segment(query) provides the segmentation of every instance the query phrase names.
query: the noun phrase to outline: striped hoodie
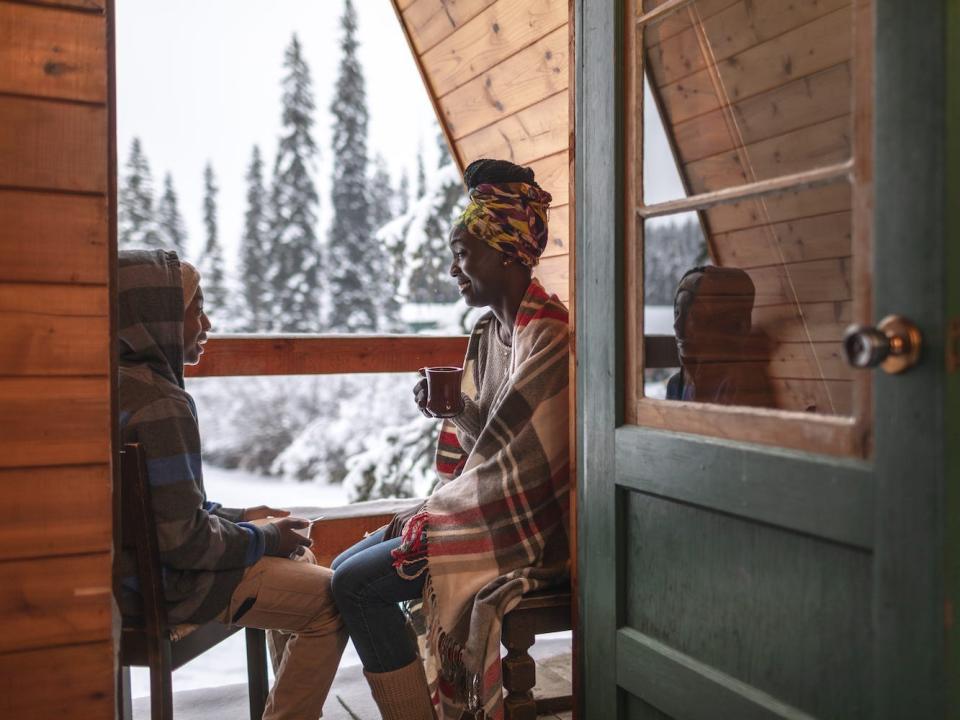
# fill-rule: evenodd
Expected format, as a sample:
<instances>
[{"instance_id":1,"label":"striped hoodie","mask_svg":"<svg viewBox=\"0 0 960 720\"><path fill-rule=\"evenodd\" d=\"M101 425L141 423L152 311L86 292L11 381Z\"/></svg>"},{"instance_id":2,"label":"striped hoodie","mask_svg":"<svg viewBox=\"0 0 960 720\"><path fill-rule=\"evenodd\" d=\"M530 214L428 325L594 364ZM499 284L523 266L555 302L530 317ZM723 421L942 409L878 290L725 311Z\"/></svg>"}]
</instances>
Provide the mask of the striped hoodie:
<instances>
[{"instance_id":1,"label":"striped hoodie","mask_svg":"<svg viewBox=\"0 0 960 720\"><path fill-rule=\"evenodd\" d=\"M182 332L184 312L179 258L173 251L120 251L119 255L119 405L122 443L136 442L143 445L158 536L169 622L173 623L201 623L212 619L226 607L246 568L276 550L280 539L275 527L260 528L242 521L243 509L228 509L207 500L203 485L200 440L195 402L184 389ZM140 603L136 579L136 560L131 552L121 555L121 609L125 615L139 615Z\"/></svg>"}]
</instances>

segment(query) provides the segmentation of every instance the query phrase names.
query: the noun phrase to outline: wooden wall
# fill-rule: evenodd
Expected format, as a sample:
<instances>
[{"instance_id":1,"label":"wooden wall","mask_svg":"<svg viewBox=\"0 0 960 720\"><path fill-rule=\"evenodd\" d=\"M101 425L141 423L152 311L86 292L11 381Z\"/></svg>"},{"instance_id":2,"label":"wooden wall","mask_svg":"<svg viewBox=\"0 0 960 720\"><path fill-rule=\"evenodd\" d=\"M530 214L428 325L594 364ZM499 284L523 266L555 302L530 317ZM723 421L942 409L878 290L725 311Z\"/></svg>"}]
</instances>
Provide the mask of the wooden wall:
<instances>
[{"instance_id":1,"label":"wooden wall","mask_svg":"<svg viewBox=\"0 0 960 720\"><path fill-rule=\"evenodd\" d=\"M569 2L565 0L393 0L441 123L461 169L480 157L504 159L534 168L538 182L554 196L550 218L550 243L536 273L547 287L567 302L569 298L569 152L570 136L568 88L569 82Z\"/></svg>"},{"instance_id":2,"label":"wooden wall","mask_svg":"<svg viewBox=\"0 0 960 720\"><path fill-rule=\"evenodd\" d=\"M678 167L690 194L698 194L844 162L851 157L853 142L853 26L850 0L787 0L758 3L747 0L698 0L648 28L645 34L647 77L675 151ZM845 326L851 321L853 256L850 186L844 183L713 207L702 214L712 259L716 264L742 268L750 274L757 291L754 325L776 343L768 369L780 408L843 414L853 413L854 392L850 369L842 359L840 342ZM665 0L644 0L643 9L648 11Z\"/></svg>"},{"instance_id":3,"label":"wooden wall","mask_svg":"<svg viewBox=\"0 0 960 720\"><path fill-rule=\"evenodd\" d=\"M108 45L105 0L60 0L48 2L0 2L0 364L0 591L0 718L113 718L113 661L111 598L112 521L109 282L109 180Z\"/></svg>"}]
</instances>

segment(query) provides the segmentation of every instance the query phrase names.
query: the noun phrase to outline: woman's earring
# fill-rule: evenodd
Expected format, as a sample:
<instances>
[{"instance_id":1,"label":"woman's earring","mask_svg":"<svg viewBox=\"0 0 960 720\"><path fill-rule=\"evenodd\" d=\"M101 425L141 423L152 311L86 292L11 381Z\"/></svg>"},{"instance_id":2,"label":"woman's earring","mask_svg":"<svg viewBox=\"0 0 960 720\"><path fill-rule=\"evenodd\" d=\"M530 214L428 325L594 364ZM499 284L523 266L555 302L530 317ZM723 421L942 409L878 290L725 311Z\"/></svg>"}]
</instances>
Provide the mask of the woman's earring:
<instances>
[{"instance_id":1,"label":"woman's earring","mask_svg":"<svg viewBox=\"0 0 960 720\"><path fill-rule=\"evenodd\" d=\"M507 267L511 262L510 260L506 260L502 261L502 267Z\"/></svg>"}]
</instances>

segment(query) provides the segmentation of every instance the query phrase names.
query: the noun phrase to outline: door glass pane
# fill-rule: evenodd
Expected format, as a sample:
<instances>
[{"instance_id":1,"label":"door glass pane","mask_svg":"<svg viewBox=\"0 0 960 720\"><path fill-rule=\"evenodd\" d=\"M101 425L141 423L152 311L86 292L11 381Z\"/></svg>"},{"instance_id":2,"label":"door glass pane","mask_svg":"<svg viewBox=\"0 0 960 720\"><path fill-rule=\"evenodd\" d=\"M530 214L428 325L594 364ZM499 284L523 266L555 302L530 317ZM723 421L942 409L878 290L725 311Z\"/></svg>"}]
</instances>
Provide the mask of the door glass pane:
<instances>
[{"instance_id":1,"label":"door glass pane","mask_svg":"<svg viewBox=\"0 0 960 720\"><path fill-rule=\"evenodd\" d=\"M818 187L790 191L714 207L703 211L703 227L693 213L646 221L644 231L645 335L672 335L678 353L672 357L648 350L645 371L645 395L673 400L772 408L832 415L850 415L853 411L853 376L841 353L843 331L852 318L851 186L845 181Z\"/></svg>"},{"instance_id":2,"label":"door glass pane","mask_svg":"<svg viewBox=\"0 0 960 720\"><path fill-rule=\"evenodd\" d=\"M643 27L643 55L649 87L644 105L644 128L647 133L656 122L649 116L662 114L665 136L673 147L666 159L675 159L689 194L695 195L841 163L852 157L852 101L851 56L853 39L850 0L767 0L759 3L728 0L696 0ZM685 196L683 187L670 181L676 171L654 163L664 154L655 136L644 141L645 158L644 199L645 205ZM661 3L644 2L644 10Z\"/></svg>"}]
</instances>

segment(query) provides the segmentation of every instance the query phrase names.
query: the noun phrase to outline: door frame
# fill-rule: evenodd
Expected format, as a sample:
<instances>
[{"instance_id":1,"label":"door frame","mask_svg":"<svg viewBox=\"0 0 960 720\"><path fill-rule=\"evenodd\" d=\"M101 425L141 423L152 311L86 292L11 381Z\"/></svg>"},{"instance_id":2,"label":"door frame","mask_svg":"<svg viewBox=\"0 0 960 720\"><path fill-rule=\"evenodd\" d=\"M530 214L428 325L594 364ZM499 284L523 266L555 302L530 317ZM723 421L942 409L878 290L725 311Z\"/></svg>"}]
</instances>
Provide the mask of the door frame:
<instances>
[{"instance_id":1,"label":"door frame","mask_svg":"<svg viewBox=\"0 0 960 720\"><path fill-rule=\"evenodd\" d=\"M947 445L948 431L958 429L958 378L946 373L948 288L952 291L950 317L958 316L958 214L946 200L960 188L960 171L953 162L949 197L946 156L958 159L958 69L948 76L947 51L957 60L960 14L957 0L931 0L920 4L875 0L874 203L873 320L895 312L916 320L924 335L927 362L903 376L876 374L874 381L875 452L869 461L846 460L638 427L624 427L624 211L627 158L623 122L626 26L623 0L574 0L575 100L577 440L580 637L580 718L619 718L628 677L610 673L624 614L618 590L622 573L623 523L618 513L616 469L631 468L631 480L653 494L709 493L716 508L743 511L744 491L717 484L690 451L709 447L710 467L735 463L746 472L749 517L789 527L794 508L783 503L784 475L769 481L769 459L806 481L811 495L791 498L802 505L814 493L832 492L835 512L797 529L873 549L873 714L877 717L943 717L950 696L957 711L958 681L947 682L947 637L951 656L960 662L960 643L944 630L944 604L960 587L959 553L946 551L945 538L960 540L960 510L960 491L945 482L960 475L960 451ZM736 704L736 689L721 682L702 686L714 698L726 695ZM703 685L704 677L680 658L673 669L691 670L693 685ZM630 669L655 681L656 666L645 664ZM662 481L667 463L676 479L668 488ZM953 626L953 603L948 603L947 627ZM616 451L629 439L630 452Z\"/></svg>"}]
</instances>

